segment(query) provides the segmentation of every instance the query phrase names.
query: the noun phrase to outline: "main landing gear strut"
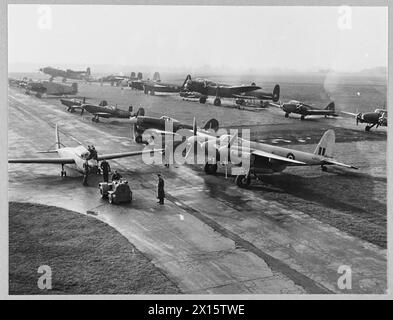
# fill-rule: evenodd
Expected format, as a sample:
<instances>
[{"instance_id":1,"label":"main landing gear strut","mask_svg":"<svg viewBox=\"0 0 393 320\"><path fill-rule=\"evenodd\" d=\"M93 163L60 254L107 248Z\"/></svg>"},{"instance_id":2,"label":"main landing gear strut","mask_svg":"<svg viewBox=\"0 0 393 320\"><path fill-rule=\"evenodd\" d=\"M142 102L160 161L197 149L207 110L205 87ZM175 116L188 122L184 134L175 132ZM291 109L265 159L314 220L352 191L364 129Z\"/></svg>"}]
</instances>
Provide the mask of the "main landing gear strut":
<instances>
[{"instance_id":1,"label":"main landing gear strut","mask_svg":"<svg viewBox=\"0 0 393 320\"><path fill-rule=\"evenodd\" d=\"M67 177L66 172L64 168L64 164L62 164L61 177L66 177L66 175Z\"/></svg>"}]
</instances>

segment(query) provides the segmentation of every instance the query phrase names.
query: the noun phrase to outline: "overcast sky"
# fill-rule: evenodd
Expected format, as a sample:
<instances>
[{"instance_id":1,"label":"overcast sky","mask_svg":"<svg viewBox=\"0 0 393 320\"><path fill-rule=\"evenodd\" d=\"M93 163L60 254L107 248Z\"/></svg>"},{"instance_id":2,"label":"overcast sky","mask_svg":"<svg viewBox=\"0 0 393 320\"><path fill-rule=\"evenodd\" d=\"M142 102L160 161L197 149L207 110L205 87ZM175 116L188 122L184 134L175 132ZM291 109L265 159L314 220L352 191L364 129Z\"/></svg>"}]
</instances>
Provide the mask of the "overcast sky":
<instances>
[{"instance_id":1,"label":"overcast sky","mask_svg":"<svg viewBox=\"0 0 393 320\"><path fill-rule=\"evenodd\" d=\"M218 7L172 6L138 6L52 5L48 16L47 6L29 5L9 5L8 28L9 60L10 66L22 63L33 63L67 68L77 65L148 65L168 68L172 67L192 69L207 65L216 68L226 67L241 70L261 70L280 67L307 71L311 69L332 68L338 71L354 71L381 66L387 66L387 8L355 7L351 9L351 16L347 15L337 7Z\"/></svg>"}]
</instances>

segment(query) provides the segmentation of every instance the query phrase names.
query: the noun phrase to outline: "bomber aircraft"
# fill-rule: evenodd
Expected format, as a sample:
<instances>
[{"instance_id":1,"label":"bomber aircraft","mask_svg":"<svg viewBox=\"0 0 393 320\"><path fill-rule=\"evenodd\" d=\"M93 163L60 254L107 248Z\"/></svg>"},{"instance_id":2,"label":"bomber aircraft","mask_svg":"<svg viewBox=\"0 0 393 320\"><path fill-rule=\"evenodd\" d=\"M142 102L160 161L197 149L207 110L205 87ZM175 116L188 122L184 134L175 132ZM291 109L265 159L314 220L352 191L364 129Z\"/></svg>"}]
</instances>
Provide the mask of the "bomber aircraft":
<instances>
[{"instance_id":1,"label":"bomber aircraft","mask_svg":"<svg viewBox=\"0 0 393 320\"><path fill-rule=\"evenodd\" d=\"M181 91L182 86L177 84L165 83L161 82L160 76L159 72L155 72L154 76L152 81L146 81L144 84L144 93L153 95L157 92L164 93L177 93Z\"/></svg>"},{"instance_id":2,"label":"bomber aircraft","mask_svg":"<svg viewBox=\"0 0 393 320\"><path fill-rule=\"evenodd\" d=\"M199 99L199 103L205 103L208 96L214 96L214 106L221 106L221 98L235 98L240 95L244 93L248 93L262 88L254 84L250 85L246 85L234 86L223 84L218 83L205 79L200 79L192 80L191 75L187 75L182 87L182 91L193 93L196 92L202 95Z\"/></svg>"},{"instance_id":3,"label":"bomber aircraft","mask_svg":"<svg viewBox=\"0 0 393 320\"><path fill-rule=\"evenodd\" d=\"M133 126L134 139L136 143L141 143L148 142L148 140L155 135L176 134L176 132L182 129L193 129L193 125L184 124L177 120L167 116L163 116L158 118L154 117L145 116L145 112L143 108L140 108L134 116L130 117L130 121ZM203 127L197 130L207 133L208 132L212 133L217 131L219 127L219 122L214 118L207 121ZM171 131L166 131L168 127L173 129Z\"/></svg>"},{"instance_id":4,"label":"bomber aircraft","mask_svg":"<svg viewBox=\"0 0 393 320\"><path fill-rule=\"evenodd\" d=\"M33 91L37 97L40 98L44 95L62 96L67 95L75 95L78 91L78 84L73 82L71 86L64 84L47 81L38 82L29 81L25 87L25 93L29 95Z\"/></svg>"},{"instance_id":5,"label":"bomber aircraft","mask_svg":"<svg viewBox=\"0 0 393 320\"><path fill-rule=\"evenodd\" d=\"M354 113L343 111L341 112L355 117L356 121L356 124L361 123L366 123L365 131L370 131L375 125L377 129L380 126L387 126L387 110L385 109L377 109L373 112L361 113Z\"/></svg>"},{"instance_id":6,"label":"bomber aircraft","mask_svg":"<svg viewBox=\"0 0 393 320\"><path fill-rule=\"evenodd\" d=\"M43 68L38 69L45 74L51 75L49 81L53 81L53 79L57 77L61 77L63 82L66 82L67 79L81 80L85 80L86 81L90 80L91 72L91 71L89 67L84 71L75 71L70 69L64 70L59 69L51 67L45 67Z\"/></svg>"},{"instance_id":7,"label":"bomber aircraft","mask_svg":"<svg viewBox=\"0 0 393 320\"><path fill-rule=\"evenodd\" d=\"M212 174L216 173L219 164L224 166L234 163L239 167L235 182L240 187L245 187L251 184L251 176L261 179L259 175L281 172L288 166L321 166L322 171L327 171L327 165L334 165L341 166L353 169L359 169L354 166L339 162L333 158L335 141L335 132L331 129L326 131L319 142L313 154L311 153L245 140L240 138L235 135L223 135L217 137L202 133L197 132L196 127L196 122L194 119L193 131L193 135L187 139L187 148L186 159L193 153L202 156L205 163L204 169L207 174ZM249 167L242 167L245 160L249 161Z\"/></svg>"},{"instance_id":8,"label":"bomber aircraft","mask_svg":"<svg viewBox=\"0 0 393 320\"><path fill-rule=\"evenodd\" d=\"M55 129L55 148L56 149L42 152L40 153L57 153L59 158L30 158L8 159L8 163L35 163L58 164L62 166L61 177L66 176L66 172L64 168L65 164L70 166L82 173L84 172L83 164L87 162L89 166L89 172L99 172L98 164L96 160L89 159L90 153L79 141L77 141L80 145L76 147L65 147L60 141L57 123ZM125 157L136 156L157 151L162 153L162 150L157 149L153 150L134 151L117 153L98 155L97 159L99 161L103 160L116 159Z\"/></svg>"},{"instance_id":9,"label":"bomber aircraft","mask_svg":"<svg viewBox=\"0 0 393 320\"><path fill-rule=\"evenodd\" d=\"M236 104L243 105L249 105L261 107L265 107L268 106L268 103L263 102L267 100L273 100L271 101L275 102L279 101L280 93L280 87L277 83L274 88L272 93L264 91L265 90L259 89L238 95L234 95ZM259 104L255 103L257 99L261 102ZM256 83L252 83L253 86Z\"/></svg>"},{"instance_id":10,"label":"bomber aircraft","mask_svg":"<svg viewBox=\"0 0 393 320\"><path fill-rule=\"evenodd\" d=\"M306 116L315 115L326 116L324 117L330 116L334 116L334 117L338 116L335 111L335 106L334 102L330 102L324 109L320 109L310 105L294 100L292 100L286 103L278 104L270 103L270 104L280 108L285 112L285 117L288 118L290 113L295 113L301 115L300 120L304 120Z\"/></svg>"}]
</instances>

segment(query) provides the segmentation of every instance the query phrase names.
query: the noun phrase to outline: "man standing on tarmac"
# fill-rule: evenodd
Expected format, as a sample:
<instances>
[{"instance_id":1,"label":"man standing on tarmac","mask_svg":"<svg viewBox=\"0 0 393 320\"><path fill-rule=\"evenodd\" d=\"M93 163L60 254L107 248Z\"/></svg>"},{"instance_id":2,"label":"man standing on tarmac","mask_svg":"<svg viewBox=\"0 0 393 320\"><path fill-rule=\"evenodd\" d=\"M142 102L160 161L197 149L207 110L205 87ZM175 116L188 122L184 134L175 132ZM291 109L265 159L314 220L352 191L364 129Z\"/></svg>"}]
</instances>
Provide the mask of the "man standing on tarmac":
<instances>
[{"instance_id":1,"label":"man standing on tarmac","mask_svg":"<svg viewBox=\"0 0 393 320\"><path fill-rule=\"evenodd\" d=\"M162 205L164 204L164 199L165 195L164 190L164 181L160 174L158 174L158 179L157 198L159 199L158 203Z\"/></svg>"},{"instance_id":2,"label":"man standing on tarmac","mask_svg":"<svg viewBox=\"0 0 393 320\"><path fill-rule=\"evenodd\" d=\"M105 159L101 161L100 167L102 170L103 178L104 182L108 182L109 177L109 173L111 170L109 163L108 163Z\"/></svg>"},{"instance_id":3,"label":"man standing on tarmac","mask_svg":"<svg viewBox=\"0 0 393 320\"><path fill-rule=\"evenodd\" d=\"M89 165L87 159L83 165L84 170L83 179L83 184L84 186L88 186L88 181L87 183L89 171Z\"/></svg>"}]
</instances>

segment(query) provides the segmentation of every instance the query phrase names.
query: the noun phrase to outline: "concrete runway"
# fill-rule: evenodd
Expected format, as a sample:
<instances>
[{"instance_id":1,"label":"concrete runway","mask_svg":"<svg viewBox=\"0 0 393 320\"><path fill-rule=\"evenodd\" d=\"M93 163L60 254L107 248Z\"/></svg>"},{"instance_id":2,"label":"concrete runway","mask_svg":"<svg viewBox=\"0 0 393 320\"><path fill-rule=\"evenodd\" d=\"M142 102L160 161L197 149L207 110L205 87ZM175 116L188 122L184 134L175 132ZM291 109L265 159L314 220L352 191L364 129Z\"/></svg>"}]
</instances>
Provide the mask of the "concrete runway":
<instances>
[{"instance_id":1,"label":"concrete runway","mask_svg":"<svg viewBox=\"0 0 393 320\"><path fill-rule=\"evenodd\" d=\"M266 186L247 189L239 189L231 178L225 179L224 175L206 176L200 169L193 166L174 166L167 168L144 164L138 157L110 161L112 168L117 169L129 180L134 196L132 204L121 206L111 205L101 199L97 186L100 176L90 177L89 187L83 187L80 174L67 169L67 178L60 178L60 165L9 164L9 200L54 205L86 214L91 214L114 227L178 284L183 293L229 293L233 294L262 293L384 293L386 289L386 250L329 224L297 206L286 203L285 184L276 181L266 193ZM86 144L94 144L100 153L119 152L143 149L132 141L131 126L125 121L104 120L98 124L91 122L89 116L68 113L58 101L27 96L17 89L9 88L9 158L41 156L35 152L49 149L54 142L54 127L57 122L61 133L61 140L65 145L74 146L75 142L69 137L74 137ZM354 143L345 140L337 145L339 160L361 167L363 177L356 180L356 174L347 176L345 171L335 170L329 175L316 168L300 168L288 169L289 174L280 176L298 182L301 190L303 185L329 182L332 189L348 184L362 184L364 175L372 178L372 185L367 194L376 193L370 200L375 208L382 208L375 215L383 217L383 204L386 208L386 166L383 155L376 159L373 167L366 155L353 162L353 155L364 149L371 150L378 141L378 150L386 149L386 130L375 141L363 139ZM119 93L133 99L152 99L150 114L164 114L168 104L186 111L185 120L190 122L190 115L203 108L204 120L215 116L225 125L230 125L228 117L236 119L235 125L246 125L245 119L253 119L252 124L260 123L253 112L199 105L169 97L142 97L140 92L109 87L103 87L112 94ZM285 125L299 126L299 119L286 119L276 111L264 110L263 123L273 123L284 127L277 135L282 137ZM340 265L349 265L352 270L352 290L340 290L337 285ZM156 204L156 175L159 171L164 175L167 198L164 207ZM331 214L347 214L347 207L334 206L303 197L302 203L330 209ZM87 94L102 90L99 86L85 86ZM338 122L332 123L322 119L323 127L339 126ZM356 198L351 198L355 206L364 193L359 191ZM159 103L157 98L171 102L152 110ZM295 146L310 151L316 146L305 145ZM317 120L310 124L311 130L320 126ZM382 179L382 187L377 186L378 179ZM341 120L354 129L347 119ZM266 137L267 141L277 137ZM212 108L212 116L207 108ZM361 137L361 128L357 128ZM347 196L355 197L356 193ZM241 116L234 118L240 112Z\"/></svg>"}]
</instances>

